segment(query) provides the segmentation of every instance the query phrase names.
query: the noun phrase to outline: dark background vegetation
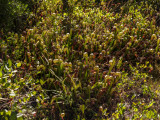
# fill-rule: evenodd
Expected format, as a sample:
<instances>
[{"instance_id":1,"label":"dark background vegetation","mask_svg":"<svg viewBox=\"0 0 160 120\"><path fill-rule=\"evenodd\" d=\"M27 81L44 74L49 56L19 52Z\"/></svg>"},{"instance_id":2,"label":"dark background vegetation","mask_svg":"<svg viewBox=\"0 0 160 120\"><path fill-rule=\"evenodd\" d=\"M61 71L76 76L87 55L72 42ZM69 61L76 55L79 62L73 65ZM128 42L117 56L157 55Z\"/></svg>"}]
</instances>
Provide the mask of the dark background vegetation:
<instances>
[{"instance_id":1,"label":"dark background vegetation","mask_svg":"<svg viewBox=\"0 0 160 120\"><path fill-rule=\"evenodd\" d=\"M32 14L36 11L40 2L37 0L0 0L0 29L4 31L2 32L9 32L9 31L18 33L21 32L26 29L29 25L29 15L32 11Z\"/></svg>"}]
</instances>

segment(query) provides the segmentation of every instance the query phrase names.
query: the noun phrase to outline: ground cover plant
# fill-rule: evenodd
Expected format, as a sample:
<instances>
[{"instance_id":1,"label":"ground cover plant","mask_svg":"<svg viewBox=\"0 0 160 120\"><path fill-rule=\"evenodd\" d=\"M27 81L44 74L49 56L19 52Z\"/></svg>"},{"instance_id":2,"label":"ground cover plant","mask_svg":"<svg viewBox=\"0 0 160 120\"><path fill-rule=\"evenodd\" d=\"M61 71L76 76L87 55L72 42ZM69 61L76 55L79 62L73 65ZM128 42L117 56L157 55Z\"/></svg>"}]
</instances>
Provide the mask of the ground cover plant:
<instances>
[{"instance_id":1,"label":"ground cover plant","mask_svg":"<svg viewBox=\"0 0 160 120\"><path fill-rule=\"evenodd\" d=\"M28 15L28 25L24 31L16 33L16 31L5 33L1 29L0 48L0 117L2 119L20 120L25 119L62 120L93 120L116 119L160 119L160 84L159 79L160 37L159 18L160 20L159 0L151 1L152 0L145 1L131 0L126 1L106 0L101 1L93 0L55 0L47 0L37 1L39 7ZM24 4L25 1L20 2Z\"/></svg>"}]
</instances>

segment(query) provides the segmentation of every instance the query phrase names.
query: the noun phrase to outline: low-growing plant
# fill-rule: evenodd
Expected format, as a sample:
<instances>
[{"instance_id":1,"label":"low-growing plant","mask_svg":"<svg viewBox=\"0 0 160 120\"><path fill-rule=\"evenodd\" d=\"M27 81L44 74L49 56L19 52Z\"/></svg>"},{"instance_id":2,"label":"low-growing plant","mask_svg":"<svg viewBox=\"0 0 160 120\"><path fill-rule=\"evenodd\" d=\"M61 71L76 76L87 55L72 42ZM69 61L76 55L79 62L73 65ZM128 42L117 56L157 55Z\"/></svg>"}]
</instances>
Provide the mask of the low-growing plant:
<instances>
[{"instance_id":1,"label":"low-growing plant","mask_svg":"<svg viewBox=\"0 0 160 120\"><path fill-rule=\"evenodd\" d=\"M15 119L88 119L149 119L158 119L158 109L155 105L158 100L159 95L152 90L152 86L146 83L153 81L151 74L159 60L159 28L156 24L154 16L157 10L152 7L148 7L148 2L142 2L138 5L136 1L130 1L122 5L113 0L109 1L80 1L72 0L64 1L60 0L54 1L50 0L42 1L36 13L31 13L29 19L29 28L24 31L20 34L10 32L1 39L0 50L0 61L1 65L0 74L2 86L2 94L0 94L3 100L10 100L4 103L9 108L3 108L1 114L2 119L9 118L13 115ZM145 9L153 13L147 14L141 8ZM117 7L121 9L116 11ZM10 93L11 97L7 98ZM66 3L69 9L65 5Z\"/></svg>"}]
</instances>

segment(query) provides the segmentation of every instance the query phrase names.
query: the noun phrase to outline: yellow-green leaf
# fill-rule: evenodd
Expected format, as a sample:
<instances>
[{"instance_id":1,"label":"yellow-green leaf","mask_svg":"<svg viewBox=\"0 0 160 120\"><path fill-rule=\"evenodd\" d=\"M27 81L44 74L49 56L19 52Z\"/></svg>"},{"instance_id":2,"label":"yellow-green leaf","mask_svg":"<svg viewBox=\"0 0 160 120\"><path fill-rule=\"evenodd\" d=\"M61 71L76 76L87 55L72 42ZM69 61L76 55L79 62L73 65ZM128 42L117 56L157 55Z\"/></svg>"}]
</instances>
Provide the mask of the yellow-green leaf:
<instances>
[{"instance_id":1,"label":"yellow-green leaf","mask_svg":"<svg viewBox=\"0 0 160 120\"><path fill-rule=\"evenodd\" d=\"M3 73L2 75L2 71L0 71L0 77L2 77Z\"/></svg>"},{"instance_id":2,"label":"yellow-green leaf","mask_svg":"<svg viewBox=\"0 0 160 120\"><path fill-rule=\"evenodd\" d=\"M80 108L82 112L83 115L85 110L85 105L83 104L84 105L80 105Z\"/></svg>"},{"instance_id":3,"label":"yellow-green leaf","mask_svg":"<svg viewBox=\"0 0 160 120\"><path fill-rule=\"evenodd\" d=\"M21 63L19 63L21 62L17 63L17 67L21 67Z\"/></svg>"},{"instance_id":4,"label":"yellow-green leaf","mask_svg":"<svg viewBox=\"0 0 160 120\"><path fill-rule=\"evenodd\" d=\"M12 66L12 63L10 59L8 59L9 68L10 67Z\"/></svg>"}]
</instances>

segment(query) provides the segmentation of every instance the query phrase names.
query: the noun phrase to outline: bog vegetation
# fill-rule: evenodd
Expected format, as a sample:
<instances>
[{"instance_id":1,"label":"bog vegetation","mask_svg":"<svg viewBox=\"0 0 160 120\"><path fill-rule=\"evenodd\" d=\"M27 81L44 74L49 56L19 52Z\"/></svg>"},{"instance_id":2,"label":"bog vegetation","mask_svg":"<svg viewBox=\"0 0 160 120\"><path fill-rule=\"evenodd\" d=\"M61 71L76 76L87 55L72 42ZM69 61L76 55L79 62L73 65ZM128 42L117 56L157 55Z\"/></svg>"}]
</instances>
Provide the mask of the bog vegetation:
<instances>
[{"instance_id":1,"label":"bog vegetation","mask_svg":"<svg viewBox=\"0 0 160 120\"><path fill-rule=\"evenodd\" d=\"M132 119L134 120L141 119L151 119L156 120L160 119L160 83L159 79L160 73L160 8L160 0L3 0L0 4L0 95L0 120L32 120L36 119L43 120L114 120Z\"/></svg>"}]
</instances>

